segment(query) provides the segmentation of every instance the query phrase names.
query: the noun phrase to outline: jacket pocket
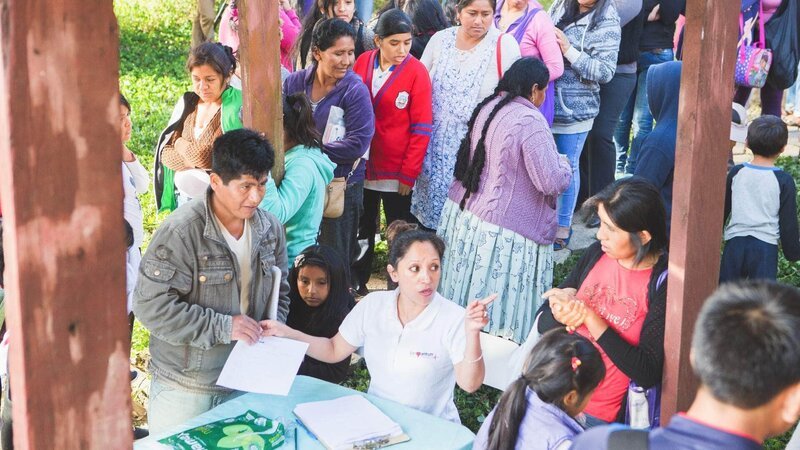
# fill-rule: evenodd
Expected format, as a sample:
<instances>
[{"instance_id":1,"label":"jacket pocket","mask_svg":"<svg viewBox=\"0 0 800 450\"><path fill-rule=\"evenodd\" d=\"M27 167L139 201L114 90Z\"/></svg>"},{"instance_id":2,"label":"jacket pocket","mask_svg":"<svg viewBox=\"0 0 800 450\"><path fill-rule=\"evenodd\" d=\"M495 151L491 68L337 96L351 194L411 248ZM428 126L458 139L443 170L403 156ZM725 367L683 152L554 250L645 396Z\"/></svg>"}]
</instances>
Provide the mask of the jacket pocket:
<instances>
[{"instance_id":1,"label":"jacket pocket","mask_svg":"<svg viewBox=\"0 0 800 450\"><path fill-rule=\"evenodd\" d=\"M238 292L233 277L233 268L225 269L201 269L198 276L198 280L200 295L200 304L204 307L209 307L222 314L232 314L234 303L238 304L238 299L234 298Z\"/></svg>"}]
</instances>

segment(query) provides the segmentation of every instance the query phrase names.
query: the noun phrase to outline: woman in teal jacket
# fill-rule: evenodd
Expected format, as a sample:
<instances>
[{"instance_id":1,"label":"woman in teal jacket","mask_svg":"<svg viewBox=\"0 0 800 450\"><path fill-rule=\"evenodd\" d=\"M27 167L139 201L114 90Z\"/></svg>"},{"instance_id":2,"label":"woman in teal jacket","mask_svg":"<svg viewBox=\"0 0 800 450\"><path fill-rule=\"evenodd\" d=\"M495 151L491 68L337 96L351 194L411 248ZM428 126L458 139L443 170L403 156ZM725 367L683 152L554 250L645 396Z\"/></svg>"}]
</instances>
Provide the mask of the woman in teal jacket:
<instances>
[{"instance_id":1,"label":"woman in teal jacket","mask_svg":"<svg viewBox=\"0 0 800 450\"><path fill-rule=\"evenodd\" d=\"M208 171L211 169L211 149L214 140L225 132L241 128L242 92L229 84L237 63L231 48L217 43L208 42L195 47L191 52L187 62L187 68L192 78L193 90L185 93L175 106L167 127L161 134L156 147L154 178L156 203L159 211L174 210L178 205L175 186L175 172L197 169Z\"/></svg>"},{"instance_id":2,"label":"woman in teal jacket","mask_svg":"<svg viewBox=\"0 0 800 450\"><path fill-rule=\"evenodd\" d=\"M280 186L276 186L274 180L270 177L267 183L267 191L259 207L276 216L279 221L285 225L287 238L287 251L290 267L293 263L294 258L306 248L316 243L323 212L326 187L333 178L333 172L336 166L322 151L321 136L316 128L312 113L311 105L305 93L299 92L285 97L283 102L284 148L288 149L285 154L285 174Z\"/></svg>"}]
</instances>

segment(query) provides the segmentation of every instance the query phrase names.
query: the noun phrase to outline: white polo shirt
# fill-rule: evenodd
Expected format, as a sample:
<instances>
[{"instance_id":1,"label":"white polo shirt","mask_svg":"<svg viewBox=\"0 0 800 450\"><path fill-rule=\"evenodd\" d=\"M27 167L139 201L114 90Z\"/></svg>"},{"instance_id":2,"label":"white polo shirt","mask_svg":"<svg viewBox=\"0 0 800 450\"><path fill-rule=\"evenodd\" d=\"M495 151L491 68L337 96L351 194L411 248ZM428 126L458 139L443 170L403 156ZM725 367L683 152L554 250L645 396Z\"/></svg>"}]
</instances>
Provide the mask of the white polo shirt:
<instances>
[{"instance_id":1,"label":"white polo shirt","mask_svg":"<svg viewBox=\"0 0 800 450\"><path fill-rule=\"evenodd\" d=\"M346 317L339 329L341 335L351 346L364 348L364 356L371 378L369 393L460 424L459 416L453 400L453 392L456 383L454 365L463 361L466 343L464 325L465 309L437 294L420 315L403 327L398 317L397 308L398 290L374 292L362 299Z\"/></svg>"}]
</instances>

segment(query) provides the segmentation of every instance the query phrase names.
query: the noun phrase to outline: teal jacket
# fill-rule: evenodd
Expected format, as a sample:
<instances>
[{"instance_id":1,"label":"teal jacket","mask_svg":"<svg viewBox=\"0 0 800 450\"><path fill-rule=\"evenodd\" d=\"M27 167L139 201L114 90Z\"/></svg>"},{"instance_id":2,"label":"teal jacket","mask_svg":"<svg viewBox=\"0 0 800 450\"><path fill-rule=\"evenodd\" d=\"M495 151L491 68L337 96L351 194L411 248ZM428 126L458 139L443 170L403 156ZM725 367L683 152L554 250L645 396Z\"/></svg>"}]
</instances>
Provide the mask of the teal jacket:
<instances>
[{"instance_id":1,"label":"teal jacket","mask_svg":"<svg viewBox=\"0 0 800 450\"><path fill-rule=\"evenodd\" d=\"M320 149L298 145L288 150L285 155L285 174L279 188L271 177L268 181L266 193L259 207L273 214L286 227L288 261L290 268L296 256L309 246L315 244L323 214L325 190L333 178L333 172L336 166Z\"/></svg>"}]
</instances>

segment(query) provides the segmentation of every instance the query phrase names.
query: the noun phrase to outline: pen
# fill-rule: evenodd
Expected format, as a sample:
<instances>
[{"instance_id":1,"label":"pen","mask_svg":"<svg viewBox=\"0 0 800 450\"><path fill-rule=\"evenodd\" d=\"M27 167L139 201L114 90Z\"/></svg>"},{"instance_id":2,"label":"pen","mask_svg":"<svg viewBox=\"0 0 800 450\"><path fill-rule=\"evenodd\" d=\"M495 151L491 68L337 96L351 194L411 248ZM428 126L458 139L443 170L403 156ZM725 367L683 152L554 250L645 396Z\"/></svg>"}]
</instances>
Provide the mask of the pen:
<instances>
[{"instance_id":1,"label":"pen","mask_svg":"<svg viewBox=\"0 0 800 450\"><path fill-rule=\"evenodd\" d=\"M296 424L297 422L298 427L303 429L313 440L318 441L319 441L317 437L303 424L301 420L297 419L295 419Z\"/></svg>"}]
</instances>

